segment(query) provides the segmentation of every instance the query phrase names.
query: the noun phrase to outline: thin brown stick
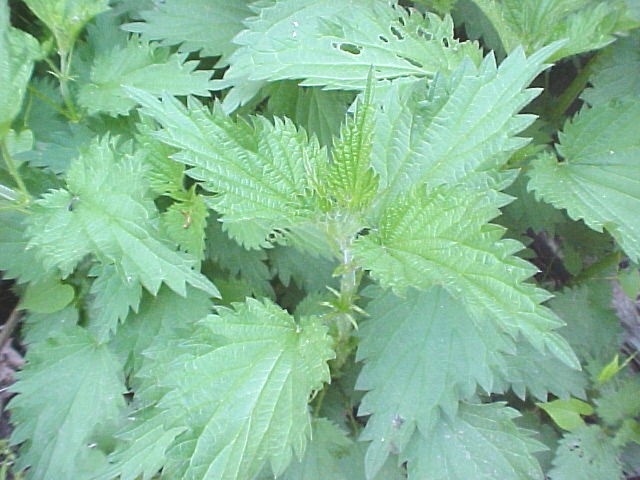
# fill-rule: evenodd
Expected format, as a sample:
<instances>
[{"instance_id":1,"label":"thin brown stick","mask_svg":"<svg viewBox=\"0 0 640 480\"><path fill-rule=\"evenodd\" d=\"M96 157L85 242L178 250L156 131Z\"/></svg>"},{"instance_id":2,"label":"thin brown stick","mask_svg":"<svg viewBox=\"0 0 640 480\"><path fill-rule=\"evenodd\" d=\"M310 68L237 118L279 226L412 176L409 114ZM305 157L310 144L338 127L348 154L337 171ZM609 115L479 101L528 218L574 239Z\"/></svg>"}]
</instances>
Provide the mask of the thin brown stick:
<instances>
[{"instance_id":1,"label":"thin brown stick","mask_svg":"<svg viewBox=\"0 0 640 480\"><path fill-rule=\"evenodd\" d=\"M21 316L16 306L11 313L7 321L0 332L0 353L3 350L10 337L20 320Z\"/></svg>"}]
</instances>

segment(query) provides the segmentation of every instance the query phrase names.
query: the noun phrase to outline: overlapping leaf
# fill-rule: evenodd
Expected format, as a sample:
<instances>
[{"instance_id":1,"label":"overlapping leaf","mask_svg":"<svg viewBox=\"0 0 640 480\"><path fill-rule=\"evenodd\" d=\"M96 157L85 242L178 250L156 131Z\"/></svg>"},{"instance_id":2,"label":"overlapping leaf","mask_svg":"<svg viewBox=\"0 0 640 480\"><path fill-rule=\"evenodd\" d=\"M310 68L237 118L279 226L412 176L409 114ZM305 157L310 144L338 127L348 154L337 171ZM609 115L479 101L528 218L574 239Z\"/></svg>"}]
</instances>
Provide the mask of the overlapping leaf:
<instances>
[{"instance_id":1,"label":"overlapping leaf","mask_svg":"<svg viewBox=\"0 0 640 480\"><path fill-rule=\"evenodd\" d=\"M483 480L542 480L544 476L536 459L533 454L546 448L531 438L532 432L520 429L514 424L513 419L519 416L518 412L499 403L481 405L461 404L456 416L452 418L442 418L430 433L416 432L410 450L407 454L409 479L456 480L476 479Z\"/></svg>"},{"instance_id":2,"label":"overlapping leaf","mask_svg":"<svg viewBox=\"0 0 640 480\"><path fill-rule=\"evenodd\" d=\"M449 70L467 56L479 61L481 50L473 43L462 43L453 38L453 23L450 18L443 20L434 15L423 16L417 12L410 13L394 1L359 0L347 3L336 0L319 2L311 0L287 0L262 4L256 16L246 21L247 28L233 40L241 47L228 59L231 65L219 87L234 87L225 100L225 110L230 111L251 99L266 81L289 79L304 79L303 84L350 90L364 90L369 72L373 64L375 78L425 77L441 70Z\"/></svg>"},{"instance_id":3,"label":"overlapping leaf","mask_svg":"<svg viewBox=\"0 0 640 480\"><path fill-rule=\"evenodd\" d=\"M378 292L367 308L372 320L363 325L357 359L365 362L355 388L368 391L359 408L358 415L371 415L362 436L362 440L371 440L366 457L367 476L371 478L385 462L389 454L403 451L416 431L429 432L440 420L443 412L455 417L460 399L467 399L474 395L478 383L487 391L491 391L493 380L492 368L501 363L500 352L512 348L487 318L481 325L469 316L461 303L455 300L439 286L424 292L411 289L403 300L389 292Z\"/></svg>"},{"instance_id":4,"label":"overlapping leaf","mask_svg":"<svg viewBox=\"0 0 640 480\"><path fill-rule=\"evenodd\" d=\"M534 116L517 113L538 94L539 90L526 88L533 79L546 66L542 63L558 48L556 44L541 50L527 59L521 50L516 50L497 68L493 55L489 54L478 68L467 61L449 76L438 76L427 91L422 83L406 86L397 84L378 96L382 109L376 117L376 129L374 135L373 164L380 177L381 188L389 202L402 192L407 192L413 185L425 183L432 187L444 183L460 182L472 172L494 170L504 165L513 152L526 144L527 140L515 136L534 121Z\"/></svg>"},{"instance_id":5,"label":"overlapping leaf","mask_svg":"<svg viewBox=\"0 0 640 480\"><path fill-rule=\"evenodd\" d=\"M296 128L289 120L275 120L275 125L259 116L250 123L232 120L216 104L212 112L191 98L188 109L171 97L164 97L161 102L141 90L132 93L143 106L142 111L156 119L164 128L156 134L160 140L181 150L172 158L191 167L186 173L201 182L202 186L217 195L210 200L210 205L220 213L222 222L230 235L249 249L267 245L270 236L280 236L285 230L306 223L310 215L307 169L326 160L326 154L315 141L307 139L305 132Z\"/></svg>"},{"instance_id":6,"label":"overlapping leaf","mask_svg":"<svg viewBox=\"0 0 640 480\"><path fill-rule=\"evenodd\" d=\"M303 319L299 324L276 304L248 299L245 304L236 304L234 310L221 308L218 315L208 317L201 322L199 331L176 350L169 351L164 360L169 362L158 370L151 365L149 372L164 372L160 378L150 378L150 382L166 391L155 408L163 418L167 429L184 425L189 429L177 437L167 454L168 460L162 473L169 478L197 479L204 478L253 478L267 462L275 475L281 474L291 461L293 452L300 456L305 449L310 431L310 420L307 405L310 394L329 379L327 361L332 358L331 341L317 319Z\"/></svg>"},{"instance_id":7,"label":"overlapping leaf","mask_svg":"<svg viewBox=\"0 0 640 480\"><path fill-rule=\"evenodd\" d=\"M80 327L67 327L50 340L33 345L29 350L27 367L19 374L19 381L11 388L19 394L11 403L12 417L17 426L12 435L12 443L24 443L22 447L19 468L30 467L29 478L36 480L48 480L52 478L79 478L78 466L81 459L89 454L91 437L98 425L117 422L121 410L124 406L123 394L125 390L120 367L106 347L97 345L93 337Z\"/></svg>"},{"instance_id":8,"label":"overlapping leaf","mask_svg":"<svg viewBox=\"0 0 640 480\"><path fill-rule=\"evenodd\" d=\"M504 49L508 53L522 45L529 54L544 46L558 40L567 39L567 43L551 57L554 61L573 55L601 48L614 40L613 34L623 25L624 5L615 2L590 0L471 0L488 19L495 30ZM466 18L472 27L479 22ZM500 45L490 44L490 48L499 49Z\"/></svg>"},{"instance_id":9,"label":"overlapping leaf","mask_svg":"<svg viewBox=\"0 0 640 480\"><path fill-rule=\"evenodd\" d=\"M231 41L235 35L243 29L243 20L252 14L247 0L238 0L231 2L223 0L167 0L154 3L153 9L140 12L143 22L132 23L122 26L128 31L140 33L144 40L153 41L159 41L160 45L169 46L179 45L179 51L184 52L200 51L201 56L221 56L225 57L232 52L235 48Z\"/></svg>"},{"instance_id":10,"label":"overlapping leaf","mask_svg":"<svg viewBox=\"0 0 640 480\"><path fill-rule=\"evenodd\" d=\"M216 288L202 275L192 269L194 260L175 251L161 240L152 220L156 212L152 202L145 197L146 187L144 172L139 162L130 157L117 159L108 142L97 143L74 162L67 175L67 190L56 190L46 194L38 201L30 220L29 234L31 238L28 247L36 250L45 268L58 268L67 276L85 256L92 254L104 265L116 264L124 282L134 285L139 282L154 295L163 282L178 293L184 295L187 283L214 295L218 294Z\"/></svg>"},{"instance_id":11,"label":"overlapping leaf","mask_svg":"<svg viewBox=\"0 0 640 480\"><path fill-rule=\"evenodd\" d=\"M640 260L640 226L637 221L636 212L640 211L640 139L636 127L640 121L640 102L629 100L620 100L583 109L560 133L560 143L555 147L564 161L558 162L555 154L544 154L535 161L530 176L529 188L534 190L539 197L559 208L565 208L573 219L582 219L591 228L600 232L606 229L634 261Z\"/></svg>"},{"instance_id":12,"label":"overlapping leaf","mask_svg":"<svg viewBox=\"0 0 640 480\"><path fill-rule=\"evenodd\" d=\"M414 190L410 195L399 199L383 213L377 231L358 239L353 246L357 260L365 268L384 286L401 292L409 287L427 288L435 284L442 285L474 314L495 319L503 330L514 336L519 332L540 351L545 345L562 361L576 368L579 364L569 346L554 330L563 324L543 303L550 294L525 281L536 272L532 265L514 255L523 246L515 240L502 239L503 228L486 223L498 214L498 208L509 200L504 195L489 189L473 189L462 186L443 186L427 192L423 189Z\"/></svg>"}]
</instances>

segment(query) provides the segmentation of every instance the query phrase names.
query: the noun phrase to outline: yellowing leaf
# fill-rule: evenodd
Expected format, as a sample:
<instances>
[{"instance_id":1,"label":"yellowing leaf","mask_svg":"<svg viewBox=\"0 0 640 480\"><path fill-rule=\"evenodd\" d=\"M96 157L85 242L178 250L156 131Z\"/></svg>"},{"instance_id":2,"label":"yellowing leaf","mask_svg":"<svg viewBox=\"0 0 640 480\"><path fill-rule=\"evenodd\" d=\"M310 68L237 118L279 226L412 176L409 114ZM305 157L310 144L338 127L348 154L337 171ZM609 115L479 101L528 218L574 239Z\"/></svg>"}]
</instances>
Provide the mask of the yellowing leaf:
<instances>
[{"instance_id":1,"label":"yellowing leaf","mask_svg":"<svg viewBox=\"0 0 640 480\"><path fill-rule=\"evenodd\" d=\"M593 414L594 410L591 405L583 401L573 398L566 400L560 399L545 403L535 403L541 408L550 416L559 427L565 430L572 431L586 424L581 416L588 416Z\"/></svg>"}]
</instances>

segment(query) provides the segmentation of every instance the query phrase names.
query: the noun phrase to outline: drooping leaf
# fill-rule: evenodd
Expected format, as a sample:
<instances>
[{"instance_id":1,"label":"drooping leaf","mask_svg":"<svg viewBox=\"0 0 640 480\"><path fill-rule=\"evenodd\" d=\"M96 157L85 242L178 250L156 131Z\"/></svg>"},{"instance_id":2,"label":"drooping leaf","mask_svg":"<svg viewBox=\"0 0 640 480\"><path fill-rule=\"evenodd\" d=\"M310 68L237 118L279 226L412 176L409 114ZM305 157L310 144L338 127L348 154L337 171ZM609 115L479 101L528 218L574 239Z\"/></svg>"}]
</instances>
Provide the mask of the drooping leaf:
<instances>
[{"instance_id":1,"label":"drooping leaf","mask_svg":"<svg viewBox=\"0 0 640 480\"><path fill-rule=\"evenodd\" d=\"M5 91L0 98L0 139L1 141L9 129L12 121L19 113L32 71L34 62L40 55L38 42L30 35L25 32L11 27L9 7L6 0L1 0L0 5L0 83Z\"/></svg>"},{"instance_id":2,"label":"drooping leaf","mask_svg":"<svg viewBox=\"0 0 640 480\"><path fill-rule=\"evenodd\" d=\"M92 336L79 327L68 327L49 340L35 344L30 348L25 369L17 375L19 380L11 389L19 394L11 401L12 419L16 424L11 440L14 444L23 443L18 468L30 467L29 478L47 480L54 478L79 478L78 468L82 459L89 454L91 437L97 426L116 422L124 403L123 394L125 390L119 366L105 346L98 346Z\"/></svg>"},{"instance_id":3,"label":"drooping leaf","mask_svg":"<svg viewBox=\"0 0 640 480\"><path fill-rule=\"evenodd\" d=\"M108 0L25 0L25 2L32 12L51 30L55 37L59 48L65 52L69 52L79 34L90 20L98 14L109 9Z\"/></svg>"},{"instance_id":4,"label":"drooping leaf","mask_svg":"<svg viewBox=\"0 0 640 480\"><path fill-rule=\"evenodd\" d=\"M555 61L570 56L601 48L614 40L613 34L618 30L624 14L624 6L619 3L606 1L589 0L471 0L488 19L497 33L499 40L508 54L518 46L523 46L530 53L557 40L567 39L565 45L551 56L551 60ZM495 49L501 46L490 44L489 48ZM482 35L491 40L491 36Z\"/></svg>"},{"instance_id":5,"label":"drooping leaf","mask_svg":"<svg viewBox=\"0 0 640 480\"><path fill-rule=\"evenodd\" d=\"M371 441L366 457L367 476L372 477L385 462L389 453L403 452L416 431L430 432L444 412L454 417L460 400L472 398L479 383L486 391L491 391L493 377L491 366L500 362L499 352L510 348L509 342L505 340L488 318L482 325L474 320L465 311L464 306L438 286L424 292L413 290L408 291L404 300L388 292L376 292L375 297L366 310L372 319L362 326L357 358L365 362L356 385L358 390L367 390L358 411L358 415L370 415L361 439Z\"/></svg>"},{"instance_id":6,"label":"drooping leaf","mask_svg":"<svg viewBox=\"0 0 640 480\"><path fill-rule=\"evenodd\" d=\"M234 309L219 308L219 315L209 316L200 323L197 331L175 348L164 349L160 357L151 354L149 369L141 372L155 387L154 392L165 392L156 407L165 420L165 427L187 426L188 430L177 437L167 453L168 458L162 473L169 478L253 478L268 461L275 476L281 474L291 461L293 452L300 456L304 451L311 428L307 404L310 394L330 378L326 361L332 358L331 341L318 319L307 318L298 323L282 309L270 302L247 299L246 303L235 305ZM155 368L153 359L166 363ZM140 398L156 394L143 391Z\"/></svg>"},{"instance_id":7,"label":"drooping leaf","mask_svg":"<svg viewBox=\"0 0 640 480\"><path fill-rule=\"evenodd\" d=\"M250 100L267 81L303 78L305 86L327 86L333 89L364 90L372 65L376 79L413 78L428 77L441 70L449 70L467 56L479 62L480 51L476 43L460 42L453 37L453 23L450 18L442 19L429 13L426 17L414 10L410 12L393 1L358 0L347 4L338 0L318 2L311 0L287 0L262 4L256 16L246 20L247 29L241 32L233 41L241 47L229 57L230 67L219 87L233 87L224 102L225 111L231 111Z\"/></svg>"},{"instance_id":8,"label":"drooping leaf","mask_svg":"<svg viewBox=\"0 0 640 480\"><path fill-rule=\"evenodd\" d=\"M431 190L417 189L385 210L377 230L358 239L354 245L356 260L384 286L401 292L409 287L427 288L435 284L442 285L474 315L493 317L500 328L512 335L521 332L532 345L541 351L547 346L552 353L569 366L577 368L580 364L565 340L552 330L562 326L560 319L541 303L549 298L549 294L525 281L536 272L532 265L513 254L523 247L518 241L502 238L503 228L486 223L498 214L498 207L506 203L506 196L490 189L472 189L461 186L443 186Z\"/></svg>"},{"instance_id":9,"label":"drooping leaf","mask_svg":"<svg viewBox=\"0 0 640 480\"><path fill-rule=\"evenodd\" d=\"M422 82L410 85L392 84L385 93L375 94L382 109L376 117L376 129L374 135L373 164L380 177L380 186L385 198L391 200L415 185L425 183L431 187L446 183L457 183L477 171L494 171L504 165L515 150L524 146L529 141L515 136L533 122L534 116L517 113L540 92L536 89L526 89L529 84L545 67L543 63L548 56L557 49L556 45L547 47L526 58L521 50L516 50L497 68L493 55L489 54L478 68L467 60L450 75L438 77L427 90Z\"/></svg>"},{"instance_id":10,"label":"drooping leaf","mask_svg":"<svg viewBox=\"0 0 640 480\"><path fill-rule=\"evenodd\" d=\"M325 90L319 87L299 87L295 81L280 81L265 88L269 98L267 104L267 112L275 116L286 116L292 119L297 125L302 127L311 135L317 135L320 145L328 147L332 144L333 137L338 136L340 127L343 122L349 106L353 101L355 95L351 92L335 90Z\"/></svg>"},{"instance_id":11,"label":"drooping leaf","mask_svg":"<svg viewBox=\"0 0 640 480\"><path fill-rule=\"evenodd\" d=\"M573 480L577 478L588 480L619 480L623 478L622 466L618 458L621 452L613 443L599 425L587 425L563 436L553 461L554 466L548 473L548 479L553 480Z\"/></svg>"},{"instance_id":12,"label":"drooping leaf","mask_svg":"<svg viewBox=\"0 0 640 480\"><path fill-rule=\"evenodd\" d=\"M147 188L144 178L144 168L132 157L118 158L106 140L95 145L72 164L67 177L67 190L56 190L46 194L36 202L30 221L30 237L29 248L36 249L46 268L58 268L67 276L86 255L92 254L104 265L117 264L125 282L139 282L154 295L163 282L178 293L184 295L187 283L203 290L214 296L218 294L214 286L202 275L191 268L194 260L175 251L160 239L152 220L156 212L152 202L145 196Z\"/></svg>"},{"instance_id":13,"label":"drooping leaf","mask_svg":"<svg viewBox=\"0 0 640 480\"><path fill-rule=\"evenodd\" d=\"M243 20L252 14L248 0L238 0L231 2L220 0L167 0L162 2L154 2L152 9L140 11L140 15L143 21L127 24L122 27L128 31L141 34L143 40L150 41L159 41L160 45L167 46L178 45L179 52L191 52L200 51L200 56L221 56L225 59L236 47L230 42L243 28Z\"/></svg>"},{"instance_id":14,"label":"drooping leaf","mask_svg":"<svg viewBox=\"0 0 640 480\"><path fill-rule=\"evenodd\" d=\"M471 478L481 480L542 480L544 476L533 454L546 448L531 437L531 432L518 428L512 420L519 416L518 412L499 403L476 405L462 403L454 418L443 417L429 433L416 432L407 453L403 458L408 460L408 480L428 479L433 480L466 480Z\"/></svg>"},{"instance_id":15,"label":"drooping leaf","mask_svg":"<svg viewBox=\"0 0 640 480\"><path fill-rule=\"evenodd\" d=\"M112 115L127 115L136 104L122 87L127 86L138 88L156 95L166 92L175 95L192 95L209 96L211 72L196 69L198 61L186 61L186 55L170 54L166 49L162 49L132 37L127 41L114 45L112 49L95 53L88 81L80 86L78 94L78 103L91 114L102 112Z\"/></svg>"},{"instance_id":16,"label":"drooping leaf","mask_svg":"<svg viewBox=\"0 0 640 480\"><path fill-rule=\"evenodd\" d=\"M640 211L640 137L635 126L640 122L640 104L636 101L622 100L583 109L573 120L565 125L564 131L559 134L560 142L555 148L564 161L559 162L554 154L544 154L534 161L530 176L529 188L535 191L537 196L559 208L565 208L572 219L582 219L591 228L600 232L607 229L633 261L640 261L640 229L634 212Z\"/></svg>"},{"instance_id":17,"label":"drooping leaf","mask_svg":"<svg viewBox=\"0 0 640 480\"><path fill-rule=\"evenodd\" d=\"M88 310L88 330L92 332L100 342L106 341L112 333L116 331L118 324L124 321L128 314L130 309L135 312L138 308L142 294L141 286L138 282L126 281L113 265L100 265L91 272L96 276L89 293L91 297Z\"/></svg>"},{"instance_id":18,"label":"drooping leaf","mask_svg":"<svg viewBox=\"0 0 640 480\"><path fill-rule=\"evenodd\" d=\"M262 117L257 117L250 123L240 120L235 121L225 115L216 103L212 112L191 98L188 109L171 97L165 97L160 102L147 93L137 90L131 94L143 105L142 112L154 118L164 127L157 135L160 140L180 150L173 158L191 167L186 174L201 182L204 188L219 195L210 199L210 205L221 214L221 220L227 232L247 248L268 246L269 235L279 237L286 230L307 222L311 214L306 168L327 160L325 152L317 146L317 142L308 140L305 132L296 128L290 121L277 119L274 125Z\"/></svg>"},{"instance_id":19,"label":"drooping leaf","mask_svg":"<svg viewBox=\"0 0 640 480\"><path fill-rule=\"evenodd\" d=\"M627 97L638 98L640 94L640 33L636 30L628 36L617 39L615 43L598 55L596 64L592 67L594 73L590 76L589 81L592 87L585 90L580 97L592 106L603 105L614 99L619 99Z\"/></svg>"},{"instance_id":20,"label":"drooping leaf","mask_svg":"<svg viewBox=\"0 0 640 480\"><path fill-rule=\"evenodd\" d=\"M560 398L547 403L537 403L536 405L544 410L550 416L557 426L565 430L574 431L586 425L582 417L591 415L595 412L593 408L589 403L573 398L565 400Z\"/></svg>"}]
</instances>

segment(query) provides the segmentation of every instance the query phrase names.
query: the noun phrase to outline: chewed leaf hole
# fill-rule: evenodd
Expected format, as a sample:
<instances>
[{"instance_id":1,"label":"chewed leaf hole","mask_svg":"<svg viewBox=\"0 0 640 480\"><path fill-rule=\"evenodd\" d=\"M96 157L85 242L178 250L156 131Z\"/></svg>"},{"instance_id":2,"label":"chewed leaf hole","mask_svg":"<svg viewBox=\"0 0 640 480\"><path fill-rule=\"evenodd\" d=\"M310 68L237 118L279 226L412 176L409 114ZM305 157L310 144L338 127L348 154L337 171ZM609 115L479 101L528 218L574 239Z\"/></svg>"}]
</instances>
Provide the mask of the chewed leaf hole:
<instances>
[{"instance_id":1,"label":"chewed leaf hole","mask_svg":"<svg viewBox=\"0 0 640 480\"><path fill-rule=\"evenodd\" d=\"M335 43L334 42L333 47L353 55L358 55L362 52L362 48L354 44L350 43Z\"/></svg>"},{"instance_id":2,"label":"chewed leaf hole","mask_svg":"<svg viewBox=\"0 0 640 480\"><path fill-rule=\"evenodd\" d=\"M388 38L382 35L378 35L380 36L378 38L385 43L389 43L389 42Z\"/></svg>"},{"instance_id":3,"label":"chewed leaf hole","mask_svg":"<svg viewBox=\"0 0 640 480\"><path fill-rule=\"evenodd\" d=\"M390 28L391 33L399 40L403 40L404 36L402 34L396 27L392 26Z\"/></svg>"},{"instance_id":4,"label":"chewed leaf hole","mask_svg":"<svg viewBox=\"0 0 640 480\"><path fill-rule=\"evenodd\" d=\"M409 57L401 55L397 55L398 57L399 58L405 61L418 68L423 68L423 64Z\"/></svg>"}]
</instances>

